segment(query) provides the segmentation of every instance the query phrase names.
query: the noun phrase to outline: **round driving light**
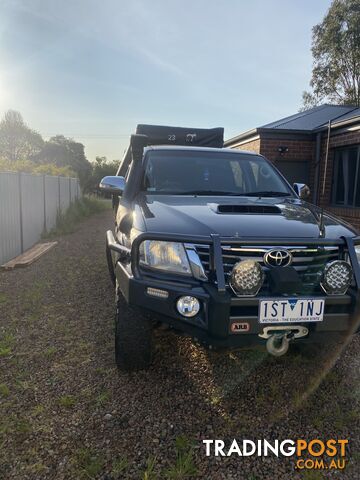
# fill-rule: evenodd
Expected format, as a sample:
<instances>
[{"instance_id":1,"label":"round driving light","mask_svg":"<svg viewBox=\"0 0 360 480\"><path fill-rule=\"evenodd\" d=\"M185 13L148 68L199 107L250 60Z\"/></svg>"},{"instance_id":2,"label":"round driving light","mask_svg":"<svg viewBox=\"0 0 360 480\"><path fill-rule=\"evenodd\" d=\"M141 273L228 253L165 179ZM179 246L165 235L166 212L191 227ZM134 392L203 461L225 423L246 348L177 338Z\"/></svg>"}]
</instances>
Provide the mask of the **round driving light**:
<instances>
[{"instance_id":1,"label":"round driving light","mask_svg":"<svg viewBox=\"0 0 360 480\"><path fill-rule=\"evenodd\" d=\"M250 260L245 260L237 263L234 266L230 276L230 285L236 295L242 295L255 296L258 292L263 284L264 276L263 270L258 262Z\"/></svg>"},{"instance_id":2,"label":"round driving light","mask_svg":"<svg viewBox=\"0 0 360 480\"><path fill-rule=\"evenodd\" d=\"M179 298L176 304L177 309L180 314L186 317L193 317L199 312L200 308L200 303L198 299L194 297L190 296L184 296Z\"/></svg>"},{"instance_id":3,"label":"round driving light","mask_svg":"<svg viewBox=\"0 0 360 480\"><path fill-rule=\"evenodd\" d=\"M352 279L352 269L349 263L344 261L336 260L326 264L321 281L321 285L324 291L329 294L344 294L350 286Z\"/></svg>"}]
</instances>

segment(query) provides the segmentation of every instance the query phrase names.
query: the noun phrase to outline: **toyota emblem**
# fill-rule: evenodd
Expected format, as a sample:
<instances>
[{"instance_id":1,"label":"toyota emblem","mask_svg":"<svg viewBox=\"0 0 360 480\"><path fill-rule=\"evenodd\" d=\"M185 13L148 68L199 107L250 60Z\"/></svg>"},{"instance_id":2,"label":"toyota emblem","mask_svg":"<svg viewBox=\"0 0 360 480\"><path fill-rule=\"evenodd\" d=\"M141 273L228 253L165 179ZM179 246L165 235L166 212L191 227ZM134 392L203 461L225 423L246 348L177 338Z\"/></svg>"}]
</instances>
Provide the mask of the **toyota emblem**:
<instances>
[{"instance_id":1,"label":"toyota emblem","mask_svg":"<svg viewBox=\"0 0 360 480\"><path fill-rule=\"evenodd\" d=\"M292 256L290 252L286 250L282 250L275 249L268 251L264 256L264 262L267 266L274 267L284 267L290 265L292 262Z\"/></svg>"}]
</instances>

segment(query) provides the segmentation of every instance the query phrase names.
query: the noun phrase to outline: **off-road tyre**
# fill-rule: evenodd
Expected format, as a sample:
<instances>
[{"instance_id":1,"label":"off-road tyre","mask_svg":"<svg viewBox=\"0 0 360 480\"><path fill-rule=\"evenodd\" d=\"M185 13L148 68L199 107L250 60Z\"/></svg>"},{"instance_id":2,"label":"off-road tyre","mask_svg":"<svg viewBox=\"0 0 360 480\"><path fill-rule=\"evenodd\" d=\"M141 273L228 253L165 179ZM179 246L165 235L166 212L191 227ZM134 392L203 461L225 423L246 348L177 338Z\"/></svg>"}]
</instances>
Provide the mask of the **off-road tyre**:
<instances>
[{"instance_id":1,"label":"off-road tyre","mask_svg":"<svg viewBox=\"0 0 360 480\"><path fill-rule=\"evenodd\" d=\"M120 370L128 372L148 369L152 361L153 349L153 328L151 320L139 309L128 306L122 299L118 286L116 284L116 301L115 324L115 358L117 366Z\"/></svg>"}]
</instances>

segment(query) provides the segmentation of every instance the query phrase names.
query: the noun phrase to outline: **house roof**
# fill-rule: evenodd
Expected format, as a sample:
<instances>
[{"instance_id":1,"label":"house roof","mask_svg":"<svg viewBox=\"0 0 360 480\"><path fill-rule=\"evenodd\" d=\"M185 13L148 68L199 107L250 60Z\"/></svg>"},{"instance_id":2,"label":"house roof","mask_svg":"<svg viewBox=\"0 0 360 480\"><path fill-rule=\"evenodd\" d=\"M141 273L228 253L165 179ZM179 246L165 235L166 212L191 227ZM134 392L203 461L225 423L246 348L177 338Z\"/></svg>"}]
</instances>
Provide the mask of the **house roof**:
<instances>
[{"instance_id":1,"label":"house roof","mask_svg":"<svg viewBox=\"0 0 360 480\"><path fill-rule=\"evenodd\" d=\"M354 109L353 109L349 112L336 119L333 123L335 126L337 123L341 123L348 120L355 119L356 117L360 117L360 108L356 108Z\"/></svg>"},{"instance_id":2,"label":"house roof","mask_svg":"<svg viewBox=\"0 0 360 480\"><path fill-rule=\"evenodd\" d=\"M276 131L304 133L313 133L326 127L330 120L333 126L340 125L343 121L350 122L352 119L360 121L360 109L353 106L323 104L319 106L278 120L247 131L225 141L225 146L229 146L235 143L244 140L261 132L272 131Z\"/></svg>"},{"instance_id":3,"label":"house roof","mask_svg":"<svg viewBox=\"0 0 360 480\"><path fill-rule=\"evenodd\" d=\"M356 108L347 106L325 104L320 106L310 109L265 125L259 128L295 130L311 131L322 126L327 123L345 115L349 115Z\"/></svg>"}]
</instances>

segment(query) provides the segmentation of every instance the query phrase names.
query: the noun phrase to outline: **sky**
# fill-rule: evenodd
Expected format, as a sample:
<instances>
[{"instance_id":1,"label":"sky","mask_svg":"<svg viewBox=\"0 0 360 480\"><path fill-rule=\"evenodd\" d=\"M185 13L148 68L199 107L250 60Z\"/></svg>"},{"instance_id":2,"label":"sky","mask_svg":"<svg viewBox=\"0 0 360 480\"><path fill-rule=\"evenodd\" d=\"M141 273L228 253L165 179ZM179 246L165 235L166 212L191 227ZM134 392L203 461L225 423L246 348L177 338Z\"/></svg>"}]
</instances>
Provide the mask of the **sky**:
<instances>
[{"instance_id":1,"label":"sky","mask_svg":"<svg viewBox=\"0 0 360 480\"><path fill-rule=\"evenodd\" d=\"M226 139L241 132L297 112L301 104L302 91L308 88L312 67L311 44L311 28L322 19L331 4L330 0L126 0L0 0L0 117L8 108L20 111L28 125L42 134L45 139L57 134L63 134L83 143L87 157L92 162L96 156L106 156L109 160L121 158L128 144L129 136L140 123L206 128L224 126Z\"/></svg>"}]
</instances>

